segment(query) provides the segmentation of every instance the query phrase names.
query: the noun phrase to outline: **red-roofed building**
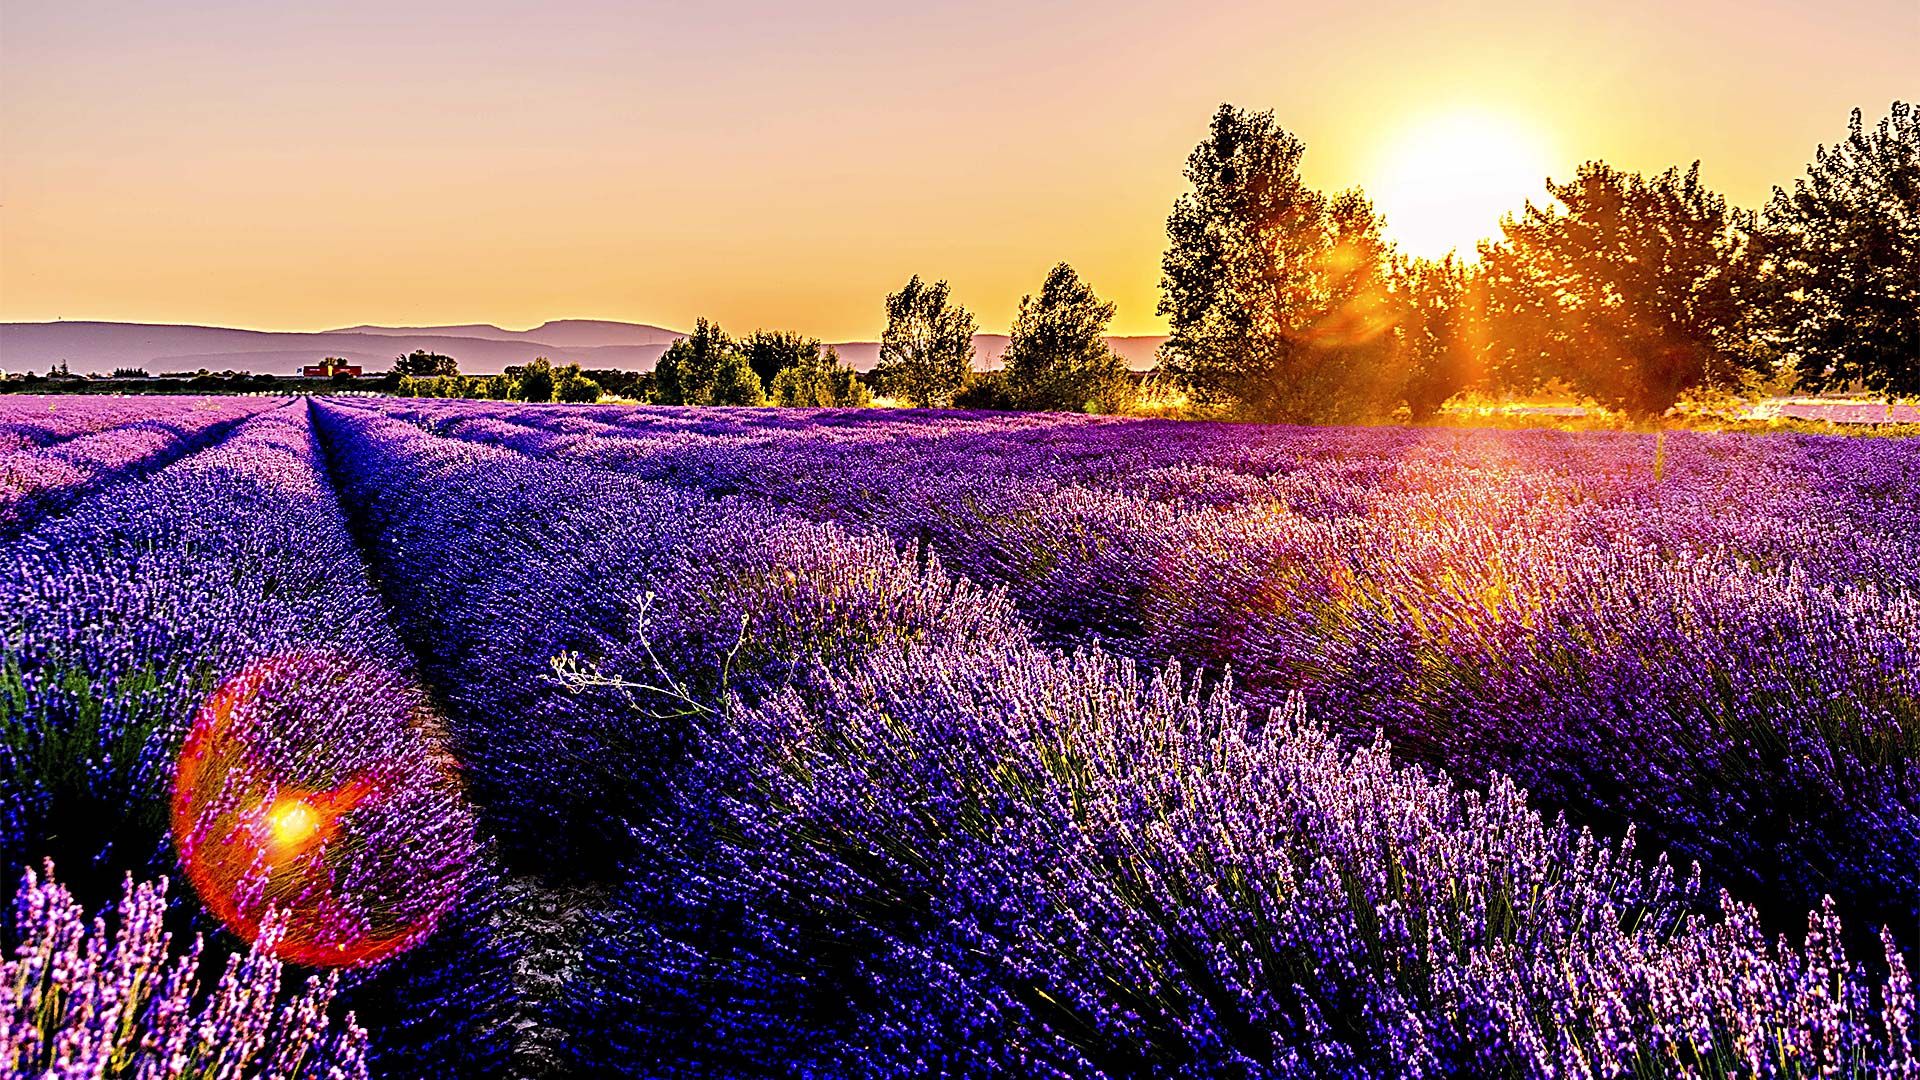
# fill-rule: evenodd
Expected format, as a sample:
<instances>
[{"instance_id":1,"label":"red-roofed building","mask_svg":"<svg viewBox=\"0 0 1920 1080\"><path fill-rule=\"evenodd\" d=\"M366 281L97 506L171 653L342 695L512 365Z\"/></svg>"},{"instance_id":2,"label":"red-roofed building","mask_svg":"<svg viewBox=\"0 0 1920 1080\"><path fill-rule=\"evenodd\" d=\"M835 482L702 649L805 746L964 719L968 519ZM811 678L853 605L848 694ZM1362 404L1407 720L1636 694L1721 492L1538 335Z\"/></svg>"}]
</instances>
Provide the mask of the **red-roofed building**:
<instances>
[{"instance_id":1,"label":"red-roofed building","mask_svg":"<svg viewBox=\"0 0 1920 1080\"><path fill-rule=\"evenodd\" d=\"M324 358L319 364L304 366L301 370L302 376L312 378L331 378L342 373L350 377L359 377L362 373L362 366L355 364L350 364L342 358Z\"/></svg>"}]
</instances>

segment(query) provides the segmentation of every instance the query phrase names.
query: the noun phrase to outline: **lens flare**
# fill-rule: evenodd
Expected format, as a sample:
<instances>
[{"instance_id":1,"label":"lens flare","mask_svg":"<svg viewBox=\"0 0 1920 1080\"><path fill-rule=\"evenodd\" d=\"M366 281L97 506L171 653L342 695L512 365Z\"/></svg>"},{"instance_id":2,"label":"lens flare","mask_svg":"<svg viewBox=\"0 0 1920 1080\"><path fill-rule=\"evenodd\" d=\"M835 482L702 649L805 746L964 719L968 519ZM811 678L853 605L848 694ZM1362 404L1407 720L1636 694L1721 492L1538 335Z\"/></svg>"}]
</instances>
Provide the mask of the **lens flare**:
<instances>
[{"instance_id":1,"label":"lens flare","mask_svg":"<svg viewBox=\"0 0 1920 1080\"><path fill-rule=\"evenodd\" d=\"M427 937L456 899L475 853L472 822L454 768L423 719L418 698L397 675L360 661L314 653L295 653L256 661L220 685L202 706L179 757L172 802L172 829L186 875L210 910L239 935L254 941L269 909L287 910L287 932L275 951L282 959L328 967L372 962L408 948Z\"/></svg>"},{"instance_id":2,"label":"lens flare","mask_svg":"<svg viewBox=\"0 0 1920 1080\"><path fill-rule=\"evenodd\" d=\"M310 803L302 798L283 797L276 801L268 816L272 833L271 848L275 856L282 859L305 852L319 836L324 825L332 825L331 819L324 821Z\"/></svg>"}]
</instances>

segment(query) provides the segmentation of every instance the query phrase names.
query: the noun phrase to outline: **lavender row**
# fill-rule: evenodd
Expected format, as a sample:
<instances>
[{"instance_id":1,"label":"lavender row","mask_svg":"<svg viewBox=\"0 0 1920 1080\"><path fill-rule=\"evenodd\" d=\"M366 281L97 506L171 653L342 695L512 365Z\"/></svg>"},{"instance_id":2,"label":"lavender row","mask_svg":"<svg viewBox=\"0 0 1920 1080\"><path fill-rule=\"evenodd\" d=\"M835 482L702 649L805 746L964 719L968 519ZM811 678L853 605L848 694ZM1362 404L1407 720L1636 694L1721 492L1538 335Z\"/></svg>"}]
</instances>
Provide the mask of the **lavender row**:
<instances>
[{"instance_id":1,"label":"lavender row","mask_svg":"<svg viewBox=\"0 0 1920 1080\"><path fill-rule=\"evenodd\" d=\"M257 934L264 902L294 910L292 930L327 948L436 922L440 932L423 948L349 974L347 995L370 1025L376 1067L402 1073L502 1055L505 958L484 927L473 822L443 760L442 740L323 471L303 402L248 419L218 444L159 470L140 483L109 487L0 546L0 605L6 660L0 679L0 836L9 893L26 865L53 858L67 887L91 903L109 899L129 871L144 878L187 871L202 895L174 894L212 944L230 949L233 930ZM293 833L276 823L266 835L286 850L251 849L247 830L204 832L211 815L279 811L282 796L296 799ZM247 762L239 773L196 770L205 782L187 782L189 732L209 738L208 760ZM262 881L249 878L268 854L276 860ZM326 801L350 790L361 806Z\"/></svg>"},{"instance_id":2,"label":"lavender row","mask_svg":"<svg viewBox=\"0 0 1920 1080\"><path fill-rule=\"evenodd\" d=\"M94 395L0 395L0 453L44 447L132 422L175 418L187 412L226 408L233 403L214 398L178 396L105 397ZM261 400L256 407L263 408L271 404Z\"/></svg>"},{"instance_id":3,"label":"lavender row","mask_svg":"<svg viewBox=\"0 0 1920 1080\"><path fill-rule=\"evenodd\" d=\"M408 637L443 702L477 799L511 867L544 875L606 879L631 849L631 822L646 819L684 758L695 702L725 686L750 696L807 684L822 667L942 634L987 650L1026 636L1005 600L923 570L889 541L804 522L755 500L711 500L647 480L539 463L510 452L437 437L372 412L327 404L315 410L338 482ZM646 687L609 686L595 671L659 664ZM934 619L955 604L970 613L965 619Z\"/></svg>"},{"instance_id":4,"label":"lavender row","mask_svg":"<svg viewBox=\"0 0 1920 1080\"><path fill-rule=\"evenodd\" d=\"M1911 943L1920 920L1920 520L1920 443L1822 438L1254 428L1019 418L997 433L990 419L968 414L883 423L813 412L759 427L739 413L434 407L407 410L414 421L446 434L712 493L747 492L798 511L929 546L969 578L1003 585L1044 635L1065 645L1096 640L1149 663L1171 658L1236 673L1245 702L1266 709L1303 690L1318 713L1357 738L1384 729L1406 753L1477 780L1501 770L1523 781L1539 800L1615 836L1636 823L1651 844L1698 861L1783 926L1830 892L1861 925L1886 925Z\"/></svg>"},{"instance_id":5,"label":"lavender row","mask_svg":"<svg viewBox=\"0 0 1920 1080\"><path fill-rule=\"evenodd\" d=\"M164 409L161 416L141 418L115 409L105 413L117 423L97 430L83 431L50 445L28 447L0 454L0 533L17 529L38 517L69 505L92 489L151 471L218 440L241 421L265 408L267 403L250 399L226 399L185 409Z\"/></svg>"},{"instance_id":6,"label":"lavender row","mask_svg":"<svg viewBox=\"0 0 1920 1080\"><path fill-rule=\"evenodd\" d=\"M1369 498L1413 490L1437 494L1514 481L1557 488L1539 494L1598 506L1632 502L1687 519L1673 538L1696 546L1737 546L1755 557L1853 563L1860 571L1889 572L1910 583L1915 573L1885 541L1911 542L1920 514L1910 495L1920 456L1914 441L1808 436L1623 435L1387 428L1300 428L1138 421L1037 414L896 414L859 411L516 407L493 403L424 401L386 404L386 410L443 434L507 446L524 453L640 472L665 468L687 483L754 488L817 513L857 515L894 524L935 513L931 508L894 509L897 491L914 504L934 502L963 482L994 489L1015 486L1032 506L1077 487L1092 487L1174 507L1280 508L1327 521L1376 513ZM1833 549L1848 540L1830 529L1816 551L1777 548L1754 522L1810 516L1847 526L1861 535L1859 550ZM840 477L886 481L887 490L848 500Z\"/></svg>"},{"instance_id":7,"label":"lavender row","mask_svg":"<svg viewBox=\"0 0 1920 1080\"><path fill-rule=\"evenodd\" d=\"M649 863L588 955L582 1043L623 1055L600 1065L657 1075L763 1075L775 1070L845 1076L1720 1076L1911 1075L1919 1067L1913 985L1898 949L1883 936L1884 976L1865 975L1829 905L1793 941L1768 939L1752 911L1721 896L1715 915L1699 915L1694 883L1619 846L1542 818L1504 777L1475 794L1392 760L1384 743L1353 751L1295 704L1258 724L1226 692L1205 696L1175 670L1143 683L1127 664L1092 651L1065 658L1022 647L986 654L934 645L868 658L818 698L786 693L755 708L738 701L707 725L672 818L655 828Z\"/></svg>"},{"instance_id":8,"label":"lavender row","mask_svg":"<svg viewBox=\"0 0 1920 1080\"><path fill-rule=\"evenodd\" d=\"M981 414L931 414L906 420L824 411L515 408L487 403L420 402L386 408L442 434L714 491L752 491L806 512L930 538L955 561L977 551L983 577L1004 577L1039 603L1048 591L1017 563L1064 554L1044 549L1054 503L1105 499L1113 521L1095 520L1106 534L1166 530L1164 522L1125 520L1153 510L1183 518L1201 510L1288 516L1382 532L1443 521L1478 530L1542 529L1557 542L1588 545L1615 536L1681 553L1703 553L1777 568L1788 563L1854 583L1920 584L1912 559L1920 508L1910 496L1920 469L1920 443L1823 437L1673 436L1399 429L1303 429Z\"/></svg>"},{"instance_id":9,"label":"lavender row","mask_svg":"<svg viewBox=\"0 0 1920 1080\"><path fill-rule=\"evenodd\" d=\"M763 510L730 497L700 502L654 484L450 442L364 412L327 409L322 426L394 568L431 582L433 645L484 641L491 626L533 654L569 655L549 679L488 653L443 674L469 680L476 751L503 737L519 745L520 784L569 786L628 832L618 902L587 949L567 1024L578 1068L655 1074L1004 1075L1440 1075L1456 1071L1606 1075L1616 1069L1711 1072L1740 1062L1765 1075L1777 1061L1907 1067L1914 1022L1901 958L1877 981L1848 966L1831 911L1802 947L1767 941L1745 907L1701 919L1689 884L1587 836L1544 822L1505 779L1474 796L1392 764L1383 746L1354 754L1295 709L1256 725L1228 693L1206 700L1175 675L1144 686L1125 662L1097 654L1050 657L991 596L968 592L937 566L897 562L891 578L919 577L906 634L846 603L893 547L835 547L835 530L810 529L817 557L763 562ZM606 737L623 720L639 733L672 723L674 751ZM589 626L605 599L650 597L625 622ZM521 680L547 687L539 725L519 721ZM644 801L632 798L618 764L660 776ZM813 630L754 638L740 624ZM836 647L802 648L831 626Z\"/></svg>"},{"instance_id":10,"label":"lavender row","mask_svg":"<svg viewBox=\"0 0 1920 1080\"><path fill-rule=\"evenodd\" d=\"M552 995L546 1014L525 1017L523 1055L541 1064L567 1058L583 1074L605 1073L610 1049L584 1036L560 986L580 971L579 912L655 863L646 830L670 805L695 729L723 687L756 698L779 689L807 692L826 671L862 656L932 639L990 652L1026 638L1006 601L924 569L883 537L856 537L741 500L715 502L643 480L533 462L521 455L430 436L412 425L328 403L315 410L341 496L351 510L404 631L444 709L484 824L535 916L525 930L542 971ZM645 669L639 683L602 675Z\"/></svg>"}]
</instances>

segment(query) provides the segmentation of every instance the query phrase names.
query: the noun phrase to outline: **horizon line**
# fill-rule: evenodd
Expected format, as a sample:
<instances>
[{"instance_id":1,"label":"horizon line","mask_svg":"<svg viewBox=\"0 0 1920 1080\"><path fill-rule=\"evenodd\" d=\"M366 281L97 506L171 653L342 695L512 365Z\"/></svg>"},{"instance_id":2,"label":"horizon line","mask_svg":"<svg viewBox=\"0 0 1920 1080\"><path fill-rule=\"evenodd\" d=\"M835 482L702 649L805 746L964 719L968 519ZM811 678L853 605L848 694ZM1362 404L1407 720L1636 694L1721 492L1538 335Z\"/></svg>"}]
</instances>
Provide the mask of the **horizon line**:
<instances>
[{"instance_id":1,"label":"horizon line","mask_svg":"<svg viewBox=\"0 0 1920 1080\"><path fill-rule=\"evenodd\" d=\"M314 335L359 333L369 329L418 331L424 336L459 336L452 334L428 334L436 330L456 330L467 327L492 329L504 333L527 334L558 323L596 323L648 328L686 337L693 332L657 323L595 317L569 317L548 319L520 330L490 322L424 324L406 324L367 322L316 329L275 328L199 322L175 322L129 319L56 317L51 319L0 319L0 326L100 325L237 331L251 333ZM833 339L815 338L825 345L878 342L880 333L869 337ZM1119 339L1165 337L1166 331L1146 333L1104 333L1102 337ZM976 329L975 336L1009 336L1010 327L1006 330ZM757 326L753 332L788 330L780 327Z\"/></svg>"}]
</instances>

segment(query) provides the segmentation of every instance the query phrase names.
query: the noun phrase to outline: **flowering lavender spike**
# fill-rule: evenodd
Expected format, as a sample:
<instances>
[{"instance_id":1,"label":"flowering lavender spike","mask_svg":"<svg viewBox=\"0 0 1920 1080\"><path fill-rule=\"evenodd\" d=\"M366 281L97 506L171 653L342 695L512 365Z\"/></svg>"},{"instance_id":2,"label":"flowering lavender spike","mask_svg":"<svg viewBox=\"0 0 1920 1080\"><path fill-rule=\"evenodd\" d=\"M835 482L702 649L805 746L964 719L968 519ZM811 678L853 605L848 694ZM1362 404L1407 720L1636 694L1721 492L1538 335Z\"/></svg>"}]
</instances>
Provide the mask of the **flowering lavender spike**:
<instances>
[{"instance_id":1,"label":"flowering lavender spike","mask_svg":"<svg viewBox=\"0 0 1920 1080\"><path fill-rule=\"evenodd\" d=\"M18 891L11 930L18 944L0 967L0 1064L10 1076L161 1077L203 1075L270 1080L366 1078L367 1036L350 1013L335 1021L328 1008L338 986L338 974L313 977L297 990L271 951L283 922L272 916L251 948L232 957L215 984L202 977L200 941L179 955L164 924L167 911L167 879L136 884L129 875L117 906L89 919L47 863L42 874L28 868Z\"/></svg>"}]
</instances>

